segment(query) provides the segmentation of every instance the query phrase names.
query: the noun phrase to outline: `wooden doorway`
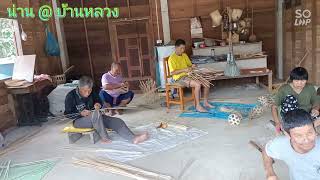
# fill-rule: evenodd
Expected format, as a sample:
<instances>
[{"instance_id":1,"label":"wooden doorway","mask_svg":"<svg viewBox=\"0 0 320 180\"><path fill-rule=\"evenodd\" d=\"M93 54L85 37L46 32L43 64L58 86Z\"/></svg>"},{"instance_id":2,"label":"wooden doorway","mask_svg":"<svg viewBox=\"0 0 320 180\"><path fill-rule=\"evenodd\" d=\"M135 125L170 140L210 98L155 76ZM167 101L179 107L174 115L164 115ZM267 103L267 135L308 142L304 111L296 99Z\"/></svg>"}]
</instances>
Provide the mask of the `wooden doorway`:
<instances>
[{"instance_id":1,"label":"wooden doorway","mask_svg":"<svg viewBox=\"0 0 320 180\"><path fill-rule=\"evenodd\" d=\"M110 34L112 39L111 43L113 58L115 61L120 62L122 70L123 78L130 83L130 88L134 90L139 90L139 81L155 77L155 69L153 59L152 39L150 18L142 18L138 19L134 19L118 21L110 21Z\"/></svg>"}]
</instances>

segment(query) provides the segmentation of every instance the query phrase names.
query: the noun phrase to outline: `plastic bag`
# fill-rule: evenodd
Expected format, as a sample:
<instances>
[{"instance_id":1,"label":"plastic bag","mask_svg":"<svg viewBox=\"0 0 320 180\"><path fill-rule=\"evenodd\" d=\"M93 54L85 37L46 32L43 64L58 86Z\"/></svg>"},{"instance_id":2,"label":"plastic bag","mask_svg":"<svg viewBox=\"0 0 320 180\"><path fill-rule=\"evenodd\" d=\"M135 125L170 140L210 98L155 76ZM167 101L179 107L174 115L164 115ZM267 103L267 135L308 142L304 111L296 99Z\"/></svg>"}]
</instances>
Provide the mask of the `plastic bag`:
<instances>
[{"instance_id":1,"label":"plastic bag","mask_svg":"<svg viewBox=\"0 0 320 180\"><path fill-rule=\"evenodd\" d=\"M49 30L48 26L46 26L46 37L45 52L46 52L48 56L60 56L60 50L59 45L55 37L54 36Z\"/></svg>"}]
</instances>

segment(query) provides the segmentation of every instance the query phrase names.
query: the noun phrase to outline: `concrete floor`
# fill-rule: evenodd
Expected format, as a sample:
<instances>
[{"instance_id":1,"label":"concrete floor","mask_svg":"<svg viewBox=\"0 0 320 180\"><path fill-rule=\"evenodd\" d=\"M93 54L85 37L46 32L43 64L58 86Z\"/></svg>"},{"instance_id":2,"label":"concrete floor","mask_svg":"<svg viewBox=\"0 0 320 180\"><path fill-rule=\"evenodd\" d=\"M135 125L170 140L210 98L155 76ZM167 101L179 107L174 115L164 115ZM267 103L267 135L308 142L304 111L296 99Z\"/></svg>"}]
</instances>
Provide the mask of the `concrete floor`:
<instances>
[{"instance_id":1,"label":"concrete floor","mask_svg":"<svg viewBox=\"0 0 320 180\"><path fill-rule=\"evenodd\" d=\"M206 131L208 135L199 138L166 151L154 154L143 158L128 162L129 164L148 170L172 176L177 179L188 180L250 180L265 179L265 175L260 154L257 150L248 145L248 140L256 140L260 142L265 142L273 137L274 133L267 124L271 118L271 114L268 110L263 117L250 122L244 121L239 127L231 127L224 121L208 119L176 118L179 113L177 106L172 108L174 109L167 114L164 108L157 105L151 110L147 109L139 112L131 109L121 116L129 126L133 127L148 124L165 118ZM40 127L44 130L29 143L24 145L15 151L5 155L1 160L11 160L14 162L27 162L50 158L59 157L63 158L45 178L47 180L66 180L72 178L79 180L93 179L98 180L102 179L123 180L129 179L124 177L103 172L93 169L76 167L72 165L72 157L79 157L90 154L67 151L62 149L62 147L68 146L66 135L60 132L64 125L53 122L49 122ZM255 102L257 97L267 93L264 89L260 89L254 85L242 85L244 86L224 87L214 88L211 94L210 98L238 98L251 102ZM19 138L25 134L39 128L39 127L24 127L11 130L7 136L8 141ZM276 160L275 169L280 179L284 180L289 178L286 165ZM89 144L88 139L82 138L76 143L83 145Z\"/></svg>"}]
</instances>

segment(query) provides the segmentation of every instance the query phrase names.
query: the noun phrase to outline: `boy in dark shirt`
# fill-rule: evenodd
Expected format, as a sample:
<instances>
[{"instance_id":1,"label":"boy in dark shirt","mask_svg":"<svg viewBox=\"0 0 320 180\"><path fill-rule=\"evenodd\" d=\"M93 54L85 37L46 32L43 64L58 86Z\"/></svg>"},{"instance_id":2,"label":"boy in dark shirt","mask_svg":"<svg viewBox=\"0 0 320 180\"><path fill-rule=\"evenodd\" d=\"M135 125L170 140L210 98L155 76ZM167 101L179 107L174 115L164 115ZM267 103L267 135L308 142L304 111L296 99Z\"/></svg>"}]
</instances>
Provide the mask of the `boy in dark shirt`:
<instances>
[{"instance_id":1,"label":"boy in dark shirt","mask_svg":"<svg viewBox=\"0 0 320 180\"><path fill-rule=\"evenodd\" d=\"M93 84L93 80L89 77L84 76L80 78L78 87L67 94L65 101L65 115L69 117L74 119L74 127L79 128L94 128L100 136L103 143L111 143L110 137L108 135L105 128L109 128L115 131L121 136L126 139L136 144L140 143L148 139L148 133L146 132L140 135L134 135L124 122L124 121L118 118L109 117L101 113L99 110L102 106L99 97L96 93L92 91Z\"/></svg>"}]
</instances>

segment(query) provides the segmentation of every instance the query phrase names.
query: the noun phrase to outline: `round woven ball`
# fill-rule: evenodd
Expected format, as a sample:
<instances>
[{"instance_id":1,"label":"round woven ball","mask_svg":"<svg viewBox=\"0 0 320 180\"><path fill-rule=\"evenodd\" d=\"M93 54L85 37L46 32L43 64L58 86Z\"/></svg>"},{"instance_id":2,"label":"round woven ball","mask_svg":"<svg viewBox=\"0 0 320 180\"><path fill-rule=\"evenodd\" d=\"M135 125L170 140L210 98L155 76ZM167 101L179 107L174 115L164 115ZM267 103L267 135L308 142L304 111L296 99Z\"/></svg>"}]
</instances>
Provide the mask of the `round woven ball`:
<instances>
[{"instance_id":1,"label":"round woven ball","mask_svg":"<svg viewBox=\"0 0 320 180\"><path fill-rule=\"evenodd\" d=\"M228 116L228 120L229 124L234 126L236 125L240 125L242 119L242 115L239 113L233 113Z\"/></svg>"},{"instance_id":2,"label":"round woven ball","mask_svg":"<svg viewBox=\"0 0 320 180\"><path fill-rule=\"evenodd\" d=\"M260 106L257 106L253 108L250 113L250 117L253 118L257 118L261 117L264 112L264 108Z\"/></svg>"},{"instance_id":3,"label":"round woven ball","mask_svg":"<svg viewBox=\"0 0 320 180\"><path fill-rule=\"evenodd\" d=\"M259 99L257 100L261 105L265 107L266 106L268 106L268 98L265 96L261 96L257 98Z\"/></svg>"}]
</instances>

